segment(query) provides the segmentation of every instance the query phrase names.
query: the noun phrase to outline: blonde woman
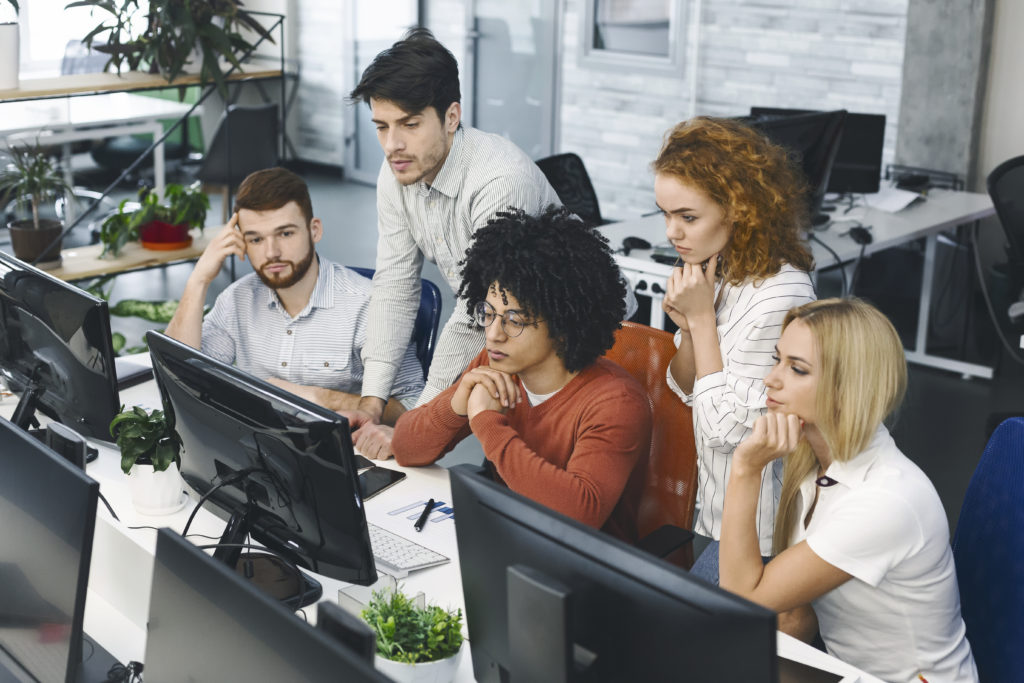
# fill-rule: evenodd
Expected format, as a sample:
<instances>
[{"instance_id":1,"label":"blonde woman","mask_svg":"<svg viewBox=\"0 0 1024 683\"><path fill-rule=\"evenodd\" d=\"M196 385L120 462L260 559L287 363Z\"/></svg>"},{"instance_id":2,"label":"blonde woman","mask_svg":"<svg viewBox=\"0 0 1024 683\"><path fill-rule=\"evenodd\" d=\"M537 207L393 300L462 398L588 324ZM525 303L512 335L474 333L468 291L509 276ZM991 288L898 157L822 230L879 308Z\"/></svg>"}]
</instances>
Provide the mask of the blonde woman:
<instances>
[{"instance_id":1,"label":"blonde woman","mask_svg":"<svg viewBox=\"0 0 1024 683\"><path fill-rule=\"evenodd\" d=\"M679 266L667 282L663 308L680 329L675 338L678 349L666 375L669 385L693 410L698 469L696 531L715 540L719 538L722 508L733 450L749 433L755 419L765 411L764 377L772 366L771 355L787 310L816 298L808 273L814 264L800 231L808 224L803 181L783 150L749 127L733 120L700 117L680 123L670 132L654 165L656 202L666 217L666 235L679 254ZM778 489L781 485L781 468L774 473L768 469L761 481L758 524L762 555L770 555ZM717 545L712 543L699 558L692 572L717 583Z\"/></svg>"},{"instance_id":2,"label":"blonde woman","mask_svg":"<svg viewBox=\"0 0 1024 683\"><path fill-rule=\"evenodd\" d=\"M752 434L735 450L725 502L720 551L720 578L722 587L781 613L780 624L806 639L818 629L831 654L887 681L976 681L977 673L960 612L959 597L945 511L931 482L898 448L882 423L901 403L906 384L906 363L900 339L888 319L871 305L855 299L828 299L801 306L787 313L776 354L776 364L766 379L768 413L757 420ZM787 456L775 534L775 558L763 565L754 524L761 471L783 456Z\"/></svg>"}]
</instances>

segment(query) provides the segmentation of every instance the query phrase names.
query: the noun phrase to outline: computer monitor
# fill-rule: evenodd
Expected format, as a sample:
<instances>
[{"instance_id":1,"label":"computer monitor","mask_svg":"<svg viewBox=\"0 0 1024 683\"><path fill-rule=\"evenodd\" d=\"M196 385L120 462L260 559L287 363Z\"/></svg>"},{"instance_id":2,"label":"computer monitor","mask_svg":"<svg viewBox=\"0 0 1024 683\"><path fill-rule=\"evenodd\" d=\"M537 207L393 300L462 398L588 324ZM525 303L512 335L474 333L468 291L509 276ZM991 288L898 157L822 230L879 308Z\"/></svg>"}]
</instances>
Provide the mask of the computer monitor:
<instances>
[{"instance_id":1,"label":"computer monitor","mask_svg":"<svg viewBox=\"0 0 1024 683\"><path fill-rule=\"evenodd\" d=\"M351 681L385 683L388 679L328 635L308 624L173 531L160 529L157 536L144 665L145 679L167 683L186 683L192 681L281 681L296 682Z\"/></svg>"},{"instance_id":2,"label":"computer monitor","mask_svg":"<svg viewBox=\"0 0 1024 683\"><path fill-rule=\"evenodd\" d=\"M37 409L52 419L62 423L87 437L110 440L109 425L119 408L119 402L107 302L0 251L0 370L13 391L21 392L21 399L12 421L24 429L37 423L33 415Z\"/></svg>"},{"instance_id":3,"label":"computer monitor","mask_svg":"<svg viewBox=\"0 0 1024 683\"><path fill-rule=\"evenodd\" d=\"M749 122L777 144L791 151L798 159L809 186L809 207L812 223L819 224L827 222L829 217L821 215L822 201L829 185L831 172L843 133L844 124L847 112L843 110L826 112L817 112L780 116L751 117Z\"/></svg>"},{"instance_id":4,"label":"computer monitor","mask_svg":"<svg viewBox=\"0 0 1024 683\"><path fill-rule=\"evenodd\" d=\"M777 681L775 614L707 583L662 560L558 514L490 480L477 466L461 465L450 469L459 556L475 679L481 683L535 681L550 683L573 681Z\"/></svg>"},{"instance_id":5,"label":"computer monitor","mask_svg":"<svg viewBox=\"0 0 1024 683\"><path fill-rule=\"evenodd\" d=\"M869 114L848 112L844 123L842 136L829 179L827 191L834 193L877 193L880 189L886 118L884 114ZM751 107L750 116L756 118L812 113L817 110L762 107Z\"/></svg>"},{"instance_id":6,"label":"computer monitor","mask_svg":"<svg viewBox=\"0 0 1024 683\"><path fill-rule=\"evenodd\" d=\"M243 544L248 534L287 561L336 579L368 586L377 578L358 481L358 467L346 418L219 361L158 332L150 331L146 336L167 420L182 440L180 471L186 483L213 505L212 510L228 522L215 557L244 573L277 598L309 604L319 598L320 584L303 575L304 586L295 585L295 571L274 557L251 557L232 545Z\"/></svg>"},{"instance_id":7,"label":"computer monitor","mask_svg":"<svg viewBox=\"0 0 1024 683\"><path fill-rule=\"evenodd\" d=\"M6 419L0 418L0 595L0 680L76 681L81 680L103 680L114 659L93 641L83 638L83 622L99 485Z\"/></svg>"}]
</instances>

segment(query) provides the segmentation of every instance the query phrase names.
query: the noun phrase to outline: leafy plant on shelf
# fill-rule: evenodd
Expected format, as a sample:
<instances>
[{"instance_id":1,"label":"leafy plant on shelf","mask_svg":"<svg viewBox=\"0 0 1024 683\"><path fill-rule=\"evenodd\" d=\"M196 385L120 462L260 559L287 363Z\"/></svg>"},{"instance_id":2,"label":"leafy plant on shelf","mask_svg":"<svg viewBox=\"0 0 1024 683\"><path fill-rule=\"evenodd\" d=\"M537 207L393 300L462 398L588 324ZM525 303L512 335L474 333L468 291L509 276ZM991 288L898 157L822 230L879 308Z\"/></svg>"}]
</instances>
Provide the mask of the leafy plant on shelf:
<instances>
[{"instance_id":1,"label":"leafy plant on shelf","mask_svg":"<svg viewBox=\"0 0 1024 683\"><path fill-rule=\"evenodd\" d=\"M395 661L409 663L431 662L453 656L458 652L463 640L461 631L462 623L462 609L451 612L432 604L420 609L412 600L399 590L374 591L372 598L362 613L362 619L369 624L376 634L377 653L382 657Z\"/></svg>"},{"instance_id":2,"label":"leafy plant on shelf","mask_svg":"<svg viewBox=\"0 0 1024 683\"><path fill-rule=\"evenodd\" d=\"M139 405L127 410L123 405L121 411L110 423L110 432L121 452L121 468L127 475L135 464L152 464L155 472L163 471L168 469L172 463L180 462L179 454L182 446L180 436L169 426L164 412L158 409L148 412Z\"/></svg>"},{"instance_id":3,"label":"leafy plant on shelf","mask_svg":"<svg viewBox=\"0 0 1024 683\"><path fill-rule=\"evenodd\" d=\"M82 40L85 45L110 56L110 62L120 72L123 65L132 70L148 69L152 73L159 73L170 82L182 74L195 54L201 59L200 80L204 85L212 81L226 99L227 93L224 69L221 64L222 59L241 71L239 58L254 48L242 32L251 32L273 43L272 35L243 7L239 0L161 0L80 0L69 3L65 8L88 7L106 12L109 16L89 31Z\"/></svg>"},{"instance_id":4,"label":"leafy plant on shelf","mask_svg":"<svg viewBox=\"0 0 1024 683\"><path fill-rule=\"evenodd\" d=\"M165 198L162 202L157 193L149 188L144 188L139 191L139 200L138 204L123 200L120 204L117 213L111 215L101 224L100 239L104 246L102 255L110 254L117 257L126 243L139 239L140 229L151 222L158 221L174 225L186 225L190 228L203 229L210 205L209 198L201 189L201 185L198 181L187 187L176 184L167 184L165 191Z\"/></svg>"},{"instance_id":5,"label":"leafy plant on shelf","mask_svg":"<svg viewBox=\"0 0 1024 683\"><path fill-rule=\"evenodd\" d=\"M34 146L13 146L9 149L10 161L6 168L0 168L0 196L8 194L19 201L31 205L32 225L36 230L40 229L39 209L49 200L71 190L60 170L49 155L38 144Z\"/></svg>"}]
</instances>

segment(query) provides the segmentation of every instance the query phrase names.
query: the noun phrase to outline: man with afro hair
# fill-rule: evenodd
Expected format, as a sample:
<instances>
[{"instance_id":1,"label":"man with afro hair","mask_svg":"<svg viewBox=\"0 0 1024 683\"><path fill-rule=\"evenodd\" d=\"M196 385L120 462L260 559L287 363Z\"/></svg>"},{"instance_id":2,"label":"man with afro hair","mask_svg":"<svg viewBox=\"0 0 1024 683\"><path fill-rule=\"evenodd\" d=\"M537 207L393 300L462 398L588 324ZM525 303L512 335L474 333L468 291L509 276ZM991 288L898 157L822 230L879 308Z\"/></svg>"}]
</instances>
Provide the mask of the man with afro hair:
<instances>
[{"instance_id":1,"label":"man with afro hair","mask_svg":"<svg viewBox=\"0 0 1024 683\"><path fill-rule=\"evenodd\" d=\"M396 424L392 448L398 464L412 466L432 464L472 432L481 441L491 475L511 489L554 510L627 541L635 541L637 511L650 442L652 417L646 392L627 372L601 355L611 347L624 314L624 286L605 239L563 208L551 208L536 218L514 208L500 213L478 232L464 259L459 295L475 325L485 331L485 345L457 382L426 404L404 414Z\"/></svg>"}]
</instances>

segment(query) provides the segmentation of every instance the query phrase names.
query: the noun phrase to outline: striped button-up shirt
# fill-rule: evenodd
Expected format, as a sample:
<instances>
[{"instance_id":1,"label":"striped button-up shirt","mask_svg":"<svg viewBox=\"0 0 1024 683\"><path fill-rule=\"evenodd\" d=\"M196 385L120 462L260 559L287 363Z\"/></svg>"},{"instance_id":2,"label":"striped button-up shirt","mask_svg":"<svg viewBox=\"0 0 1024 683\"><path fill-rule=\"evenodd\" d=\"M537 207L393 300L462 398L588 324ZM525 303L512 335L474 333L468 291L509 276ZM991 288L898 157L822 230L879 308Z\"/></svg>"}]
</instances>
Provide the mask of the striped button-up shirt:
<instances>
[{"instance_id":1,"label":"striped button-up shirt","mask_svg":"<svg viewBox=\"0 0 1024 683\"><path fill-rule=\"evenodd\" d=\"M431 186L421 181L404 187L396 180L386 160L382 165L377 182L378 232L377 261L370 304L368 338L363 350L364 377L363 396L387 397L396 376L405 345L410 338L419 299L421 266L424 258L436 263L454 293L461 283L459 262L463 259L475 232L499 211L514 207L535 215L552 204L561 205L557 195L533 161L513 143L501 136L463 127L456 131L447 159ZM418 404L425 403L452 384L484 345L483 332L471 328L465 302L460 299L440 334L427 381Z\"/></svg>"},{"instance_id":2,"label":"striped button-up shirt","mask_svg":"<svg viewBox=\"0 0 1024 683\"><path fill-rule=\"evenodd\" d=\"M724 497L734 450L752 431L754 421L766 411L766 392L764 380L774 364L773 358L785 315L792 308L816 299L809 274L785 264L779 273L757 282L748 281L738 286L718 284L716 288L716 318L723 370L700 377L695 381L692 394L684 393L668 370L667 375L669 386L692 408L698 464L697 508L695 530L716 540L720 538ZM781 492L782 459L778 459L763 472L756 520L762 556L771 556L774 522L778 496Z\"/></svg>"},{"instance_id":3,"label":"striped button-up shirt","mask_svg":"<svg viewBox=\"0 0 1024 683\"><path fill-rule=\"evenodd\" d=\"M321 387L360 395L364 372L360 352L365 342L371 285L369 279L319 256L319 272L317 282L305 308L293 318L285 310L274 291L267 287L254 272L241 278L221 292L203 323L201 348L203 352L226 363L233 363L246 372L260 378L278 377L301 385ZM423 386L422 367L415 355L415 347L407 344L404 348L393 390L390 394L409 407L414 405Z\"/></svg>"}]
</instances>

